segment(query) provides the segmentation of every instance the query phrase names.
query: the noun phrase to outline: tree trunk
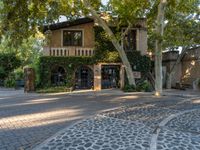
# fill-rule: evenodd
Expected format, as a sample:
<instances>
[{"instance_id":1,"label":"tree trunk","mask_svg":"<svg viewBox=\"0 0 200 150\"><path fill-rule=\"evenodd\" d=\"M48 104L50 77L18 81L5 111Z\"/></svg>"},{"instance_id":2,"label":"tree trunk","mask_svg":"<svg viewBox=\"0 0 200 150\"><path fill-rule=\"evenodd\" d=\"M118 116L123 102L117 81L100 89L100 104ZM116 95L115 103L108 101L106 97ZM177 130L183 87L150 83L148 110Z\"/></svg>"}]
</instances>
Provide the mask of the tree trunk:
<instances>
[{"instance_id":1,"label":"tree trunk","mask_svg":"<svg viewBox=\"0 0 200 150\"><path fill-rule=\"evenodd\" d=\"M122 62L125 67L126 72L129 84L129 85L133 85L136 86L134 77L131 65L130 64L126 54L123 48L119 43L117 39L112 31L109 27L107 23L101 18L100 17L92 7L83 0L84 1L82 1L85 6L89 9L91 14L92 14L93 18L96 19L99 24L105 31L109 36L111 39L111 41L114 46L118 52L122 61Z\"/></svg>"},{"instance_id":2,"label":"tree trunk","mask_svg":"<svg viewBox=\"0 0 200 150\"><path fill-rule=\"evenodd\" d=\"M155 45L155 88L156 92L155 95L160 96L162 93L162 40L164 28L164 19L165 9L167 2L167 0L160 0L160 3L158 7L158 13L157 18L156 33L158 37L156 40Z\"/></svg>"}]
</instances>

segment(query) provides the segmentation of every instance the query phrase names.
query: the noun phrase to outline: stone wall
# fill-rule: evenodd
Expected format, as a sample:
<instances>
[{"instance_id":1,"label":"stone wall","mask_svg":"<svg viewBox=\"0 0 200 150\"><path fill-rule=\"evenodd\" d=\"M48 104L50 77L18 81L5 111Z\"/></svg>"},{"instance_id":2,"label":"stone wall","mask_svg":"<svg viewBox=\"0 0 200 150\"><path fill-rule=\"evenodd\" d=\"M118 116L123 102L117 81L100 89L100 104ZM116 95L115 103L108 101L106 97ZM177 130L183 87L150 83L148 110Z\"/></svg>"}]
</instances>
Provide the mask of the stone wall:
<instances>
[{"instance_id":1,"label":"stone wall","mask_svg":"<svg viewBox=\"0 0 200 150\"><path fill-rule=\"evenodd\" d=\"M182 75L181 80L183 84L186 84L192 86L192 83L198 78L200 78L200 47L198 48L189 49L184 56L182 60Z\"/></svg>"},{"instance_id":2,"label":"stone wall","mask_svg":"<svg viewBox=\"0 0 200 150\"><path fill-rule=\"evenodd\" d=\"M174 67L172 74L171 72L171 76L168 76L170 74L168 74L171 70L176 62L177 59L179 55L179 51L169 51L171 52L167 52L163 53L163 66L167 67L166 68L166 73L167 73L166 75L170 81L166 81L169 83L166 83L166 85L168 88L173 87L175 87L177 82L180 83L181 81L182 72L181 68L181 64L176 65L175 69Z\"/></svg>"},{"instance_id":3,"label":"stone wall","mask_svg":"<svg viewBox=\"0 0 200 150\"><path fill-rule=\"evenodd\" d=\"M198 48L188 49L181 61L174 69L174 70L171 75L171 86L174 87L175 87L177 82L189 87L192 87L194 81L198 78L200 78L200 47ZM169 52L163 53L163 66L167 67L166 68L167 73L168 72L171 70L179 55L179 52L177 51L171 51Z\"/></svg>"}]
</instances>

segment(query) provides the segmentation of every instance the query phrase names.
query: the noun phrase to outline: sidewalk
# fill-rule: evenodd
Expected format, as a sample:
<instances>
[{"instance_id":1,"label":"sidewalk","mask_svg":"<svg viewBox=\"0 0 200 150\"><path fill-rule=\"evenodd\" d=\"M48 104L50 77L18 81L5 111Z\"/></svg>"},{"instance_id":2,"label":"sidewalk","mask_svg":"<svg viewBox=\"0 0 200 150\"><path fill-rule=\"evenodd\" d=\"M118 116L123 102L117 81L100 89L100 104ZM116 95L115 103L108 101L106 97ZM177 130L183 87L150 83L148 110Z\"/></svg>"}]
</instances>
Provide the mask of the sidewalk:
<instances>
[{"instance_id":1,"label":"sidewalk","mask_svg":"<svg viewBox=\"0 0 200 150\"><path fill-rule=\"evenodd\" d=\"M54 95L54 96L58 95L62 95L79 96L100 96L107 96L116 95L114 96L120 95L118 96L127 95L136 95L141 96L154 95L154 92L123 92L122 90L118 89L104 89L100 91L88 90L76 90L72 92L68 92L52 93L44 93L40 94L36 93L24 93L24 89L20 89L16 90L12 88L4 88L0 87L0 97L18 96L24 96L28 95L39 96L43 96L50 95L48 96ZM191 89L184 90L168 89L164 89L163 91L163 95L166 96L172 96L189 97L200 97L200 91L195 91Z\"/></svg>"}]
</instances>

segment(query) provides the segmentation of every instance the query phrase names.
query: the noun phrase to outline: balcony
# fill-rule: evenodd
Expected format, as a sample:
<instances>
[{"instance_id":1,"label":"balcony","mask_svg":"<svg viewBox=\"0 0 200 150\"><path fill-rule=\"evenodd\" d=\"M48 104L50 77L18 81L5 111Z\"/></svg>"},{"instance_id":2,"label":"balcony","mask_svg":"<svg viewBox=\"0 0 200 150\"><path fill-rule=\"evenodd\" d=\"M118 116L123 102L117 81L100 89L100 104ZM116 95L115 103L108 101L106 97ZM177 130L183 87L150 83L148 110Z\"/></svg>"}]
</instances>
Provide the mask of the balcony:
<instances>
[{"instance_id":1,"label":"balcony","mask_svg":"<svg viewBox=\"0 0 200 150\"><path fill-rule=\"evenodd\" d=\"M90 57L94 55L94 48L77 47L54 47L48 48L50 47L44 47L43 50L43 55L46 56L57 56L62 57L75 56L80 57L78 56L83 56Z\"/></svg>"}]
</instances>

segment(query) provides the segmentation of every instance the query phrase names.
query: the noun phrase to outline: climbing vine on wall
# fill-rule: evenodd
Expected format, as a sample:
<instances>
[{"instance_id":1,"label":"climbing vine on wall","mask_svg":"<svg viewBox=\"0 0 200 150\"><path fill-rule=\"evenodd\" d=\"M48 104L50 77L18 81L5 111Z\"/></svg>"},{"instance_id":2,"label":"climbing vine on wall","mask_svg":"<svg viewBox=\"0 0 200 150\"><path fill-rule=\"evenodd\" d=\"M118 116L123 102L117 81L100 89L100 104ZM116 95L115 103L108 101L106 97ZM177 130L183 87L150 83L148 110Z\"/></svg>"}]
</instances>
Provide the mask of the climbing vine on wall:
<instances>
[{"instance_id":1,"label":"climbing vine on wall","mask_svg":"<svg viewBox=\"0 0 200 150\"><path fill-rule=\"evenodd\" d=\"M94 58L96 62L108 62L106 63L113 62L121 62L121 60L118 53L112 43L107 35L104 30L100 27L96 27L98 26L94 27L95 37L95 54Z\"/></svg>"},{"instance_id":2,"label":"climbing vine on wall","mask_svg":"<svg viewBox=\"0 0 200 150\"><path fill-rule=\"evenodd\" d=\"M118 53L107 35L106 34L104 30L100 27L94 27L95 35L95 53L96 53L95 57L95 61L100 62L121 62L121 60ZM149 71L151 67L151 63L150 58L146 56L142 56L139 51L134 50L130 50L132 51L127 52L127 56L134 71L147 72ZM118 31L116 28L112 28L112 29L116 34Z\"/></svg>"},{"instance_id":3,"label":"climbing vine on wall","mask_svg":"<svg viewBox=\"0 0 200 150\"><path fill-rule=\"evenodd\" d=\"M40 72L40 85L38 86L42 87L51 86L51 72L52 68L56 66L60 66L64 68L66 72L66 87L72 87L74 83L74 76L73 78L74 72L78 66L85 65L90 65L94 64L94 62L93 58L89 57L58 57L46 56L42 56L44 57L40 57Z\"/></svg>"}]
</instances>

